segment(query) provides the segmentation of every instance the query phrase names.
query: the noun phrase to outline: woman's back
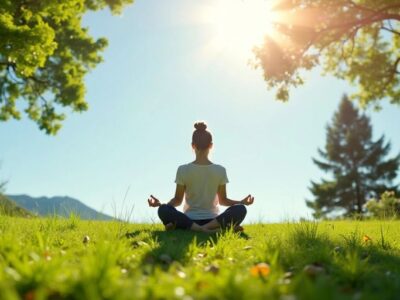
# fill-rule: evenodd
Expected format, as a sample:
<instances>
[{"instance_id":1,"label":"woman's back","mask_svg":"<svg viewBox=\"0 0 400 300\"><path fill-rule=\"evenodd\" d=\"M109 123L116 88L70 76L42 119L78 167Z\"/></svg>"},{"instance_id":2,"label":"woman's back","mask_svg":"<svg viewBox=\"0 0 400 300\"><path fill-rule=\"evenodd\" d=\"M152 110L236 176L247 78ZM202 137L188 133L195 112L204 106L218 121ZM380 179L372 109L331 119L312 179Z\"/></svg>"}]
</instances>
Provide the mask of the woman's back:
<instances>
[{"instance_id":1,"label":"woman's back","mask_svg":"<svg viewBox=\"0 0 400 300\"><path fill-rule=\"evenodd\" d=\"M175 182L180 185L185 186L185 204L183 209L186 215L195 220L202 219L211 219L217 216L219 212L218 205L218 199L217 195L218 187L227 183L228 180L225 168L217 164L211 164L203 165L192 163L179 166Z\"/></svg>"}]
</instances>

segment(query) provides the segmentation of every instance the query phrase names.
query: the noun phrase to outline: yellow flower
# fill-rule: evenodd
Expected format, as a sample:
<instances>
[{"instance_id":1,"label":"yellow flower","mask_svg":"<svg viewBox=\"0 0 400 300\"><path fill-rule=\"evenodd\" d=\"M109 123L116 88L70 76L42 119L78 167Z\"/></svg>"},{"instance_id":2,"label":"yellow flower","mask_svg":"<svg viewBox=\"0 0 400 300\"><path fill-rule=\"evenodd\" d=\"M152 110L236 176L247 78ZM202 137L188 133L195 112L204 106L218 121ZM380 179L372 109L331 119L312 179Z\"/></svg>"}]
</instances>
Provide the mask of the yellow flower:
<instances>
[{"instance_id":1,"label":"yellow flower","mask_svg":"<svg viewBox=\"0 0 400 300\"><path fill-rule=\"evenodd\" d=\"M368 235L364 235L363 237L363 241L366 243L372 241L372 240Z\"/></svg>"},{"instance_id":2,"label":"yellow flower","mask_svg":"<svg viewBox=\"0 0 400 300\"><path fill-rule=\"evenodd\" d=\"M260 263L254 266L250 269L250 272L252 276L268 276L270 272L270 267L268 264L264 263Z\"/></svg>"}]
</instances>

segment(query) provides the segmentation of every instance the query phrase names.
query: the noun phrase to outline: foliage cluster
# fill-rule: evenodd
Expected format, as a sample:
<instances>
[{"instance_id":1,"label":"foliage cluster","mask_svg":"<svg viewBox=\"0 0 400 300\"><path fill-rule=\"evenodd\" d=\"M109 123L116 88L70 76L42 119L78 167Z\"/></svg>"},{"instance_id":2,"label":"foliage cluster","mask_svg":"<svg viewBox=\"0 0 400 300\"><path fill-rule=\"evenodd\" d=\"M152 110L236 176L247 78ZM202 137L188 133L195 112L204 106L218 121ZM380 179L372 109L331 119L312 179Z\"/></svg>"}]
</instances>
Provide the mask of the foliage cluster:
<instances>
[{"instance_id":1,"label":"foliage cluster","mask_svg":"<svg viewBox=\"0 0 400 300\"><path fill-rule=\"evenodd\" d=\"M372 199L366 203L366 209L373 217L382 219L387 218L396 218L400 217L400 199L396 197L395 192L391 191L386 191L381 195L380 199Z\"/></svg>"},{"instance_id":2,"label":"foliage cluster","mask_svg":"<svg viewBox=\"0 0 400 300\"><path fill-rule=\"evenodd\" d=\"M55 134L61 126L61 122L65 117L63 111L68 108L80 113L88 108L85 96L84 76L102 60L100 53L107 44L107 40L103 38L95 39L90 36L88 28L82 27L82 17L87 11L102 9L107 6L115 13L119 13L123 5L133 2L133 0L82 0L54 1L6 0L0 3L0 120L6 121L11 118L21 119L21 109L48 134ZM25 100L25 105L17 105L17 101Z\"/></svg>"},{"instance_id":3,"label":"foliage cluster","mask_svg":"<svg viewBox=\"0 0 400 300\"><path fill-rule=\"evenodd\" d=\"M397 238L399 221L332 222L285 224L265 224L249 225L243 234L228 232L211 236L184 231L164 232L161 225L145 225L116 222L82 221L76 218L66 219L24 219L0 217L0 299L208 299L395 299L400 292L400 247Z\"/></svg>"},{"instance_id":4,"label":"foliage cluster","mask_svg":"<svg viewBox=\"0 0 400 300\"><path fill-rule=\"evenodd\" d=\"M291 87L296 87L304 83L304 72L321 66L325 72L347 81L354 85L357 90L351 97L357 99L362 106L371 105L379 106L379 100L387 98L393 103L400 104L400 58L399 54L400 42L400 4L398 0L279 0L275 9L281 20L275 25L280 34L274 37L266 37L264 45L255 49L258 65L264 70L264 77L269 87L277 87L277 98L285 101L289 99L289 91Z\"/></svg>"}]
</instances>

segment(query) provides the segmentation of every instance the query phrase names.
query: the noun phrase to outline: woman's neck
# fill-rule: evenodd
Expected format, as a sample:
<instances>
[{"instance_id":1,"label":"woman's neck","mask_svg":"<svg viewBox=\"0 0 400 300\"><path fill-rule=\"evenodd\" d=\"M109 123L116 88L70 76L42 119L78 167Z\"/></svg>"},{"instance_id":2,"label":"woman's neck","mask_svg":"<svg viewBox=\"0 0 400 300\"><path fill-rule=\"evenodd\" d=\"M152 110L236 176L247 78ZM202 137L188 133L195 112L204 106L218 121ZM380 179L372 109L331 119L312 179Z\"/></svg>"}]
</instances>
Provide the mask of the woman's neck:
<instances>
[{"instance_id":1,"label":"woman's neck","mask_svg":"<svg viewBox=\"0 0 400 300\"><path fill-rule=\"evenodd\" d=\"M212 164L212 163L208 158L208 153L202 152L197 152L196 150L196 158L194 162L195 164L204 165Z\"/></svg>"}]
</instances>

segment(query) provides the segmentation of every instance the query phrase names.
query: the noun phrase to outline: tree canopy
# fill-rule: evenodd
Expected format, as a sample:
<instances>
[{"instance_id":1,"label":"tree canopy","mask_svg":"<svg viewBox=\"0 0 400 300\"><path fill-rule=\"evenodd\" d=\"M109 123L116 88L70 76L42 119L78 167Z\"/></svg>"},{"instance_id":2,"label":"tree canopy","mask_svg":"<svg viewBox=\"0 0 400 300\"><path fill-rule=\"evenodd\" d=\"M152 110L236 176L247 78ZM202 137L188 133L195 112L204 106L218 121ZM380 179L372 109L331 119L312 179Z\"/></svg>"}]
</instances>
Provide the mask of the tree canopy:
<instances>
[{"instance_id":1,"label":"tree canopy","mask_svg":"<svg viewBox=\"0 0 400 300\"><path fill-rule=\"evenodd\" d=\"M29 0L6 0L0 2L0 120L5 121L11 118L20 119L23 111L38 124L39 128L49 134L57 133L65 116L66 109L79 112L87 110L88 104L85 99L85 91L84 76L93 68L102 61L101 52L107 45L107 40L103 38L95 39L89 35L88 28L82 27L82 17L88 11L94 11L109 7L113 13L119 13L124 5L133 2L133 0L75 0L63 1L43 0L39 1Z\"/></svg>"},{"instance_id":2,"label":"tree canopy","mask_svg":"<svg viewBox=\"0 0 400 300\"><path fill-rule=\"evenodd\" d=\"M358 100L361 106L372 105L379 108L380 99L387 98L393 103L400 104L400 0L280 0L275 7L275 11L280 17L276 24L277 36L267 36L263 45L254 50L257 59L256 66L262 67L265 80L270 88L277 88L277 98L284 101L289 100L289 92L291 87L296 87L304 83L304 73L319 66L327 73L332 74L338 78L346 80L356 87L356 92L350 97Z\"/></svg>"},{"instance_id":3,"label":"tree canopy","mask_svg":"<svg viewBox=\"0 0 400 300\"><path fill-rule=\"evenodd\" d=\"M322 170L330 174L330 178L322 179L319 183L312 181L310 189L315 198L306 202L308 207L313 208L315 217L322 217L339 210L344 210L345 215L359 214L363 213L363 207L366 201L374 197L376 198L386 191L397 191L397 186L392 183L396 178L400 162L400 155L393 158L387 158L391 147L390 143L385 143L383 136L374 142L372 138L372 128L368 117L358 111L348 99L344 97L338 110L334 115L332 123L327 126L326 146L324 150L318 150L321 160L313 159L314 163Z\"/></svg>"}]
</instances>

